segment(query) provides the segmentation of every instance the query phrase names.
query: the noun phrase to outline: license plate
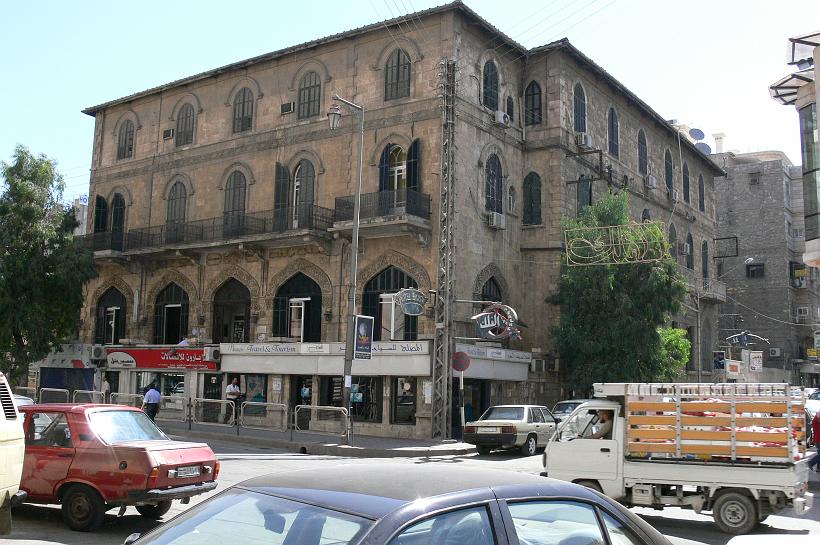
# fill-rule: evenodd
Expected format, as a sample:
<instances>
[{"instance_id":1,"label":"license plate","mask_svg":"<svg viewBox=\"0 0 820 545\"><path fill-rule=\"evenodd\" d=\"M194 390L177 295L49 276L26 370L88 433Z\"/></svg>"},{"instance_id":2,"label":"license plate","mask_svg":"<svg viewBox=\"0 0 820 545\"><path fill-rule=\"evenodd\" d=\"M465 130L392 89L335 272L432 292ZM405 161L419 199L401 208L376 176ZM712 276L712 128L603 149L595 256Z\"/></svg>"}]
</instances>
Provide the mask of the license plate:
<instances>
[{"instance_id":1,"label":"license plate","mask_svg":"<svg viewBox=\"0 0 820 545\"><path fill-rule=\"evenodd\" d=\"M176 478L186 478L199 476L201 473L201 466L184 466L176 469Z\"/></svg>"},{"instance_id":2,"label":"license plate","mask_svg":"<svg viewBox=\"0 0 820 545\"><path fill-rule=\"evenodd\" d=\"M499 429L496 427L480 427L476 429L478 433L498 433Z\"/></svg>"}]
</instances>

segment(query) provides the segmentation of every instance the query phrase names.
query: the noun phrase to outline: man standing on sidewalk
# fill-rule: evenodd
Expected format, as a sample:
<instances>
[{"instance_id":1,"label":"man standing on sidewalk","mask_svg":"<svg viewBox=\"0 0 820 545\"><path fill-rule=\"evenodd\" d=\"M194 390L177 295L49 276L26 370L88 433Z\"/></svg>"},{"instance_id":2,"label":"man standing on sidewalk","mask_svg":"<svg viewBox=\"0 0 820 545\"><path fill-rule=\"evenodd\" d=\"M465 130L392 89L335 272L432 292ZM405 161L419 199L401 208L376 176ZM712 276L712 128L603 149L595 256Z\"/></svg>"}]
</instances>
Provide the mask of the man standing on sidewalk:
<instances>
[{"instance_id":1,"label":"man standing on sidewalk","mask_svg":"<svg viewBox=\"0 0 820 545\"><path fill-rule=\"evenodd\" d=\"M160 394L153 383L151 383L144 397L143 410L148 417L154 422L155 417L158 412L161 399Z\"/></svg>"},{"instance_id":2,"label":"man standing on sidewalk","mask_svg":"<svg viewBox=\"0 0 820 545\"><path fill-rule=\"evenodd\" d=\"M241 393L238 376L233 378L233 379L226 389L226 398L233 403L234 409L234 415L236 419L238 419L239 413ZM230 413L226 412L224 424L228 424L230 417Z\"/></svg>"},{"instance_id":3,"label":"man standing on sidewalk","mask_svg":"<svg viewBox=\"0 0 820 545\"><path fill-rule=\"evenodd\" d=\"M820 411L815 413L812 422L812 435L817 453L809 460L808 465L810 470L817 471L818 465L820 465Z\"/></svg>"}]
</instances>

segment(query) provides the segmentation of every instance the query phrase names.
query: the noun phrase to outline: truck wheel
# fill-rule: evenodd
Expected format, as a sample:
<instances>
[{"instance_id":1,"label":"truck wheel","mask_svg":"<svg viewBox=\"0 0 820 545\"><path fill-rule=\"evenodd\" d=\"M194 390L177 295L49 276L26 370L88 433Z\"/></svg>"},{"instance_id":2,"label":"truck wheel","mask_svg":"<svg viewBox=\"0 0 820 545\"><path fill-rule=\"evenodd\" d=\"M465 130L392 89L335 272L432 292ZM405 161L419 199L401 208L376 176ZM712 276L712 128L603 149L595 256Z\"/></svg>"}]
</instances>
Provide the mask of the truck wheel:
<instances>
[{"instance_id":1,"label":"truck wheel","mask_svg":"<svg viewBox=\"0 0 820 545\"><path fill-rule=\"evenodd\" d=\"M170 510L172 504L171 500L159 501L156 505L144 505L136 506L137 510L143 517L154 520L158 520Z\"/></svg>"},{"instance_id":2,"label":"truck wheel","mask_svg":"<svg viewBox=\"0 0 820 545\"><path fill-rule=\"evenodd\" d=\"M751 498L742 493L734 492L726 492L718 497L713 506L713 516L716 523L721 530L726 533L736 535L740 535L748 533L759 523L759 519L757 509Z\"/></svg>"},{"instance_id":3,"label":"truck wheel","mask_svg":"<svg viewBox=\"0 0 820 545\"><path fill-rule=\"evenodd\" d=\"M492 451L491 447L484 445L478 445L477 444L476 449L479 455L487 455Z\"/></svg>"},{"instance_id":4,"label":"truck wheel","mask_svg":"<svg viewBox=\"0 0 820 545\"><path fill-rule=\"evenodd\" d=\"M604 493L603 492L600 486L596 481L588 480L582 480L580 481L576 481L576 485L577 484L596 491L600 493Z\"/></svg>"},{"instance_id":5,"label":"truck wheel","mask_svg":"<svg viewBox=\"0 0 820 545\"><path fill-rule=\"evenodd\" d=\"M524 443L521 447L521 453L525 456L532 456L536 454L537 448L537 443L535 435L529 435Z\"/></svg>"},{"instance_id":6,"label":"truck wheel","mask_svg":"<svg viewBox=\"0 0 820 545\"><path fill-rule=\"evenodd\" d=\"M90 487L83 485L71 485L62 497L62 515L64 522L74 531L92 531L101 525L104 519L106 509L105 504L99 494Z\"/></svg>"}]
</instances>

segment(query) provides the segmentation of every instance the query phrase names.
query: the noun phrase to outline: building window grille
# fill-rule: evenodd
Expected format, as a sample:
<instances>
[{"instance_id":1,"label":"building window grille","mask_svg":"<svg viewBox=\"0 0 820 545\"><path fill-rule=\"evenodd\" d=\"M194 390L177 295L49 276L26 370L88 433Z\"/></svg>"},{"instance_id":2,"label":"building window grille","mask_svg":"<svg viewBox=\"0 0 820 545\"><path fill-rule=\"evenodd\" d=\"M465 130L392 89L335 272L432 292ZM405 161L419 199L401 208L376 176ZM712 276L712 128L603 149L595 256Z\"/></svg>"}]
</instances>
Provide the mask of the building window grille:
<instances>
[{"instance_id":1,"label":"building window grille","mask_svg":"<svg viewBox=\"0 0 820 545\"><path fill-rule=\"evenodd\" d=\"M127 119L120 128L118 137L117 158L119 160L133 157L134 147L134 133L135 131L133 122Z\"/></svg>"},{"instance_id":2,"label":"building window grille","mask_svg":"<svg viewBox=\"0 0 820 545\"><path fill-rule=\"evenodd\" d=\"M499 78L497 68L493 61L487 61L484 66L483 71L483 82L482 93L484 106L494 111L499 110Z\"/></svg>"},{"instance_id":3,"label":"building window grille","mask_svg":"<svg viewBox=\"0 0 820 545\"><path fill-rule=\"evenodd\" d=\"M237 92L234 101L234 106L233 133L239 133L251 130L253 121L254 99L253 95L249 88L245 87Z\"/></svg>"},{"instance_id":4,"label":"building window grille","mask_svg":"<svg viewBox=\"0 0 820 545\"><path fill-rule=\"evenodd\" d=\"M671 194L673 187L674 180L673 176L674 167L671 152L667 149L665 152L665 181L668 192Z\"/></svg>"},{"instance_id":5,"label":"building window grille","mask_svg":"<svg viewBox=\"0 0 820 545\"><path fill-rule=\"evenodd\" d=\"M94 224L93 228L95 233L107 231L108 205L104 197L97 195L95 199Z\"/></svg>"},{"instance_id":6,"label":"building window grille","mask_svg":"<svg viewBox=\"0 0 820 545\"><path fill-rule=\"evenodd\" d=\"M158 294L155 302L154 339L155 344L177 344L186 337L188 330L189 298L187 292L175 283L170 283Z\"/></svg>"},{"instance_id":7,"label":"building window grille","mask_svg":"<svg viewBox=\"0 0 820 545\"><path fill-rule=\"evenodd\" d=\"M485 167L485 208L487 211L501 213L503 212L502 169L500 161L496 155L492 153L487 160Z\"/></svg>"},{"instance_id":8,"label":"building window grille","mask_svg":"<svg viewBox=\"0 0 820 545\"><path fill-rule=\"evenodd\" d=\"M534 125L542 123L542 99L540 86L536 81L530 82L525 91L525 125Z\"/></svg>"},{"instance_id":9,"label":"building window grille","mask_svg":"<svg viewBox=\"0 0 820 545\"><path fill-rule=\"evenodd\" d=\"M686 204L690 204L690 176L688 164L684 163L683 167L682 176L682 182L683 198Z\"/></svg>"},{"instance_id":10,"label":"building window grille","mask_svg":"<svg viewBox=\"0 0 820 545\"><path fill-rule=\"evenodd\" d=\"M614 108L610 108L608 115L608 153L614 157L619 157L619 121L617 113Z\"/></svg>"},{"instance_id":11,"label":"building window grille","mask_svg":"<svg viewBox=\"0 0 820 545\"><path fill-rule=\"evenodd\" d=\"M694 254L693 239L691 233L687 233L686 242L688 249L686 256L686 268L694 271Z\"/></svg>"},{"instance_id":12,"label":"building window grille","mask_svg":"<svg viewBox=\"0 0 820 545\"><path fill-rule=\"evenodd\" d=\"M573 98L574 112L574 128L576 132L586 132L586 99L584 90L580 83L579 83L574 86Z\"/></svg>"},{"instance_id":13,"label":"building window grille","mask_svg":"<svg viewBox=\"0 0 820 545\"><path fill-rule=\"evenodd\" d=\"M314 71L310 71L303 76L300 82L298 100L298 118L303 119L319 115L321 94L321 84L319 75Z\"/></svg>"},{"instance_id":14,"label":"building window grille","mask_svg":"<svg viewBox=\"0 0 820 545\"><path fill-rule=\"evenodd\" d=\"M647 144L645 134L643 130L641 129L638 134L638 169L640 174L645 176L648 175L648 165Z\"/></svg>"},{"instance_id":15,"label":"building window grille","mask_svg":"<svg viewBox=\"0 0 820 545\"><path fill-rule=\"evenodd\" d=\"M703 176L699 174L698 183L698 187L699 209L701 212L705 212L705 186Z\"/></svg>"},{"instance_id":16,"label":"building window grille","mask_svg":"<svg viewBox=\"0 0 820 545\"><path fill-rule=\"evenodd\" d=\"M532 172L525 177L523 185L523 225L539 225L542 223L541 214L541 179L536 173Z\"/></svg>"},{"instance_id":17,"label":"building window grille","mask_svg":"<svg viewBox=\"0 0 820 545\"><path fill-rule=\"evenodd\" d=\"M481 291L481 300L491 302L502 302L503 299L500 287L494 277L490 277L484 284Z\"/></svg>"},{"instance_id":18,"label":"building window grille","mask_svg":"<svg viewBox=\"0 0 820 545\"><path fill-rule=\"evenodd\" d=\"M225 188L224 203L224 223L223 228L227 236L237 235L241 235L243 231L245 217L246 187L246 180L245 175L238 171L233 171L230 176Z\"/></svg>"},{"instance_id":19,"label":"building window grille","mask_svg":"<svg viewBox=\"0 0 820 545\"><path fill-rule=\"evenodd\" d=\"M193 141L194 126L195 118L194 109L192 105L186 102L181 108L177 116L175 143L177 147L191 144Z\"/></svg>"},{"instance_id":20,"label":"building window grille","mask_svg":"<svg viewBox=\"0 0 820 545\"><path fill-rule=\"evenodd\" d=\"M405 51L401 49L395 49L388 58L385 68L385 88L384 93L386 101L410 96L411 66L411 62L409 57Z\"/></svg>"}]
</instances>

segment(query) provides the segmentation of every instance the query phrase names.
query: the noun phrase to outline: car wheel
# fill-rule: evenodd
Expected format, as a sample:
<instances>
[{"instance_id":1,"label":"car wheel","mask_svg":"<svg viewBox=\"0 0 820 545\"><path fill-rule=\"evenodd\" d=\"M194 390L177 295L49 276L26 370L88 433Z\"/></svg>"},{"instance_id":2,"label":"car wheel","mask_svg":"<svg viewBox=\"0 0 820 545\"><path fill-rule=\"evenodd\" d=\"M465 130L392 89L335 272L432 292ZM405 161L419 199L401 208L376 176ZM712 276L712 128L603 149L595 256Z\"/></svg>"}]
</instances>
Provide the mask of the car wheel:
<instances>
[{"instance_id":1,"label":"car wheel","mask_svg":"<svg viewBox=\"0 0 820 545\"><path fill-rule=\"evenodd\" d=\"M490 454L491 450L492 450L491 447L483 445L478 445L477 444L476 449L479 455L486 455Z\"/></svg>"},{"instance_id":2,"label":"car wheel","mask_svg":"<svg viewBox=\"0 0 820 545\"><path fill-rule=\"evenodd\" d=\"M745 534L752 530L759 522L759 518L756 507L750 498L744 494L736 492L726 492L718 497L713 506L713 516L716 523L721 530L726 533L736 535L740 535Z\"/></svg>"},{"instance_id":3,"label":"car wheel","mask_svg":"<svg viewBox=\"0 0 820 545\"><path fill-rule=\"evenodd\" d=\"M73 530L86 532L94 530L102 524L106 512L105 504L99 494L90 487L83 485L71 485L61 499L63 521Z\"/></svg>"},{"instance_id":4,"label":"car wheel","mask_svg":"<svg viewBox=\"0 0 820 545\"><path fill-rule=\"evenodd\" d=\"M172 504L171 500L159 501L156 505L144 505L136 506L137 511L144 517L149 519L158 520L170 510Z\"/></svg>"},{"instance_id":5,"label":"car wheel","mask_svg":"<svg viewBox=\"0 0 820 545\"><path fill-rule=\"evenodd\" d=\"M532 456L536 454L537 448L537 443L535 435L529 435L524 443L521 447L521 453L525 456Z\"/></svg>"}]
</instances>

